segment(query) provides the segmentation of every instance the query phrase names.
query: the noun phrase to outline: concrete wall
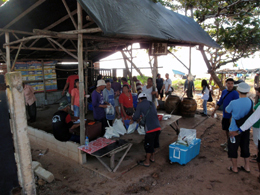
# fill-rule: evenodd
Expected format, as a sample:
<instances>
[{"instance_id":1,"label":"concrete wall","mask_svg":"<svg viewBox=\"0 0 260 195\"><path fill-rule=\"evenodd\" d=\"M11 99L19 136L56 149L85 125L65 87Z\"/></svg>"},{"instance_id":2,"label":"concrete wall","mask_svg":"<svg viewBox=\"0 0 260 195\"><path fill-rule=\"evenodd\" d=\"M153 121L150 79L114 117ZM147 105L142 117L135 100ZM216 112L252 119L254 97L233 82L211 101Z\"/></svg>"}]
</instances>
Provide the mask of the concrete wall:
<instances>
[{"instance_id":1,"label":"concrete wall","mask_svg":"<svg viewBox=\"0 0 260 195\"><path fill-rule=\"evenodd\" d=\"M53 104L62 97L62 91L55 91L51 92L47 92L47 104ZM35 93L36 99L37 99L36 104L38 106L44 105L45 104L45 100L44 93Z\"/></svg>"},{"instance_id":2,"label":"concrete wall","mask_svg":"<svg viewBox=\"0 0 260 195\"><path fill-rule=\"evenodd\" d=\"M79 144L70 141L66 142L61 142L55 139L53 135L44 131L28 126L28 133L29 139L31 143L35 143L41 146L47 148L45 149L49 148L49 150L53 151L63 156L75 161L79 163L81 163L81 154L79 149L78 151Z\"/></svg>"}]
</instances>

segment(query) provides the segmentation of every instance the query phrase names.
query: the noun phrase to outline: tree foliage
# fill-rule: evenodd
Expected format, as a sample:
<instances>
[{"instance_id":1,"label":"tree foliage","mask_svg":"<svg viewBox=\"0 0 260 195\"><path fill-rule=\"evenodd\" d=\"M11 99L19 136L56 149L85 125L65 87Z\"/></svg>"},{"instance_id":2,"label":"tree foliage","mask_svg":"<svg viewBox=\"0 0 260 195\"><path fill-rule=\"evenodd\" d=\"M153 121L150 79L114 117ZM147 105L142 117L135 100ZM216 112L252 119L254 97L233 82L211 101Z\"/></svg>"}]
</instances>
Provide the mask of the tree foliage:
<instances>
[{"instance_id":1,"label":"tree foliage","mask_svg":"<svg viewBox=\"0 0 260 195\"><path fill-rule=\"evenodd\" d=\"M172 0L174 1L166 0L160 0L163 4L168 6L169 2L173 10L179 9L186 10L191 10L194 20L200 24L204 29L221 47L221 49L208 48L204 48L207 54L212 70L215 70L226 64L231 63L235 64L240 58L245 58L250 56L260 49L260 21L259 17L260 13L260 0ZM177 8L174 6L177 5Z\"/></svg>"},{"instance_id":2,"label":"tree foliage","mask_svg":"<svg viewBox=\"0 0 260 195\"><path fill-rule=\"evenodd\" d=\"M3 6L1 5L8 1L9 0L0 0L0 6Z\"/></svg>"}]
</instances>

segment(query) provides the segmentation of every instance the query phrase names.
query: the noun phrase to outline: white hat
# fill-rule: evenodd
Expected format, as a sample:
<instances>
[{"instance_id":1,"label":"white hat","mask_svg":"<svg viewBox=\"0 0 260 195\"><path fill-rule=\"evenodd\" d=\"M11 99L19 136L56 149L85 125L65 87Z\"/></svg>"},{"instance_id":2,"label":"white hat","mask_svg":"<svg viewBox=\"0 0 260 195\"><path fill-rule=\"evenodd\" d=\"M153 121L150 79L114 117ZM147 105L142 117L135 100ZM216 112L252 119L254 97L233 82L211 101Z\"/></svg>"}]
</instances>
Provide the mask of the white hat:
<instances>
[{"instance_id":1,"label":"white hat","mask_svg":"<svg viewBox=\"0 0 260 195\"><path fill-rule=\"evenodd\" d=\"M97 87L102 86L106 86L106 84L104 80L98 80L97 85Z\"/></svg>"},{"instance_id":2,"label":"white hat","mask_svg":"<svg viewBox=\"0 0 260 195\"><path fill-rule=\"evenodd\" d=\"M247 83L243 82L241 84L240 82L237 88L237 90L241 92L242 93L248 93L250 91L250 87Z\"/></svg>"},{"instance_id":3,"label":"white hat","mask_svg":"<svg viewBox=\"0 0 260 195\"><path fill-rule=\"evenodd\" d=\"M141 98L146 97L147 99L147 97L146 93L141 93L138 95L138 99Z\"/></svg>"}]
</instances>

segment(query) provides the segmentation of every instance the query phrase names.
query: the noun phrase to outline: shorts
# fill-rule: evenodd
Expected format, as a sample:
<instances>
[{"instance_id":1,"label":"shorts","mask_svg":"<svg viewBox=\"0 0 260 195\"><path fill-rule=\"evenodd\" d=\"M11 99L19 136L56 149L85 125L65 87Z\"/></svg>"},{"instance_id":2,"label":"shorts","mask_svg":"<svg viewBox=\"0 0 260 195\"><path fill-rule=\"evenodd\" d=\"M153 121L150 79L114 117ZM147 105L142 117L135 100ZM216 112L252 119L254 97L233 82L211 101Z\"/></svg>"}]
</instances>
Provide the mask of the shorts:
<instances>
[{"instance_id":1,"label":"shorts","mask_svg":"<svg viewBox=\"0 0 260 195\"><path fill-rule=\"evenodd\" d=\"M148 153L154 153L154 149L157 148L159 148L159 136L161 132L162 131L154 131L156 132L146 133L145 138L144 148L147 154Z\"/></svg>"},{"instance_id":2,"label":"shorts","mask_svg":"<svg viewBox=\"0 0 260 195\"><path fill-rule=\"evenodd\" d=\"M231 143L229 138L228 140L228 157L231 158L238 158L238 147L240 147L241 153L241 155L239 155L243 158L247 158L250 157L249 146L250 136L250 132L251 131L247 130L236 136L235 135L236 143Z\"/></svg>"},{"instance_id":3,"label":"shorts","mask_svg":"<svg viewBox=\"0 0 260 195\"><path fill-rule=\"evenodd\" d=\"M260 163L260 140L258 140L258 151L257 162Z\"/></svg>"},{"instance_id":4,"label":"shorts","mask_svg":"<svg viewBox=\"0 0 260 195\"><path fill-rule=\"evenodd\" d=\"M79 107L75 105L73 105L74 117L79 117Z\"/></svg>"},{"instance_id":5,"label":"shorts","mask_svg":"<svg viewBox=\"0 0 260 195\"><path fill-rule=\"evenodd\" d=\"M223 118L222 121L222 130L229 131L230 121L231 120L227 118Z\"/></svg>"}]
</instances>

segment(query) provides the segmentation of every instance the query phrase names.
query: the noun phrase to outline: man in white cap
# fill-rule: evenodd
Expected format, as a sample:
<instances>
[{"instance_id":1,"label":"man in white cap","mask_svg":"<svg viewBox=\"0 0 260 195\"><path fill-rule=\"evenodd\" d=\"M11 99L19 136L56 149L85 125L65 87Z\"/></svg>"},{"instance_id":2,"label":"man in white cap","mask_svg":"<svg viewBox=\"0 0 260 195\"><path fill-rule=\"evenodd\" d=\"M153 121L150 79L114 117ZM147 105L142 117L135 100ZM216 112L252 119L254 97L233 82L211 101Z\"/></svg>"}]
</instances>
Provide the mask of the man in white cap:
<instances>
[{"instance_id":1,"label":"man in white cap","mask_svg":"<svg viewBox=\"0 0 260 195\"><path fill-rule=\"evenodd\" d=\"M232 167L229 167L228 170L233 172L234 173L238 173L238 169L242 170L246 172L250 172L249 159L250 156L249 147L250 131L248 130L234 137L230 137L228 141L228 157L231 158L232 163ZM230 134L235 131L235 132L239 130L238 123L245 118L252 109L253 107L253 103L251 99L247 97L247 93L248 94L250 90L250 86L246 83L243 82L238 85L237 89L240 98L236 100L231 101L229 105L225 109L227 113L231 113L232 114L232 118L231 123L229 129ZM241 151L241 157L244 158L244 162L245 162L244 166L242 166L238 168L237 162L238 152L237 153L238 147L240 147Z\"/></svg>"},{"instance_id":2,"label":"man in white cap","mask_svg":"<svg viewBox=\"0 0 260 195\"><path fill-rule=\"evenodd\" d=\"M155 160L154 153L156 148L159 148L159 137L161 130L160 124L158 119L157 112L155 105L151 102L147 100L147 96L146 93L141 92L138 96L139 103L137 106L136 111L131 121L130 122L131 124L139 119L141 115L146 118L144 120L144 125L146 134L145 135L145 139L144 148L146 152L146 159L142 161L137 162L142 166L149 167L150 166L150 162L155 162Z\"/></svg>"},{"instance_id":3,"label":"man in white cap","mask_svg":"<svg viewBox=\"0 0 260 195\"><path fill-rule=\"evenodd\" d=\"M106 117L105 112L105 108L107 108L107 104L106 106L105 103L102 90L103 91L106 85L105 81L103 80L98 80L97 82L97 86L96 90L93 91L91 96L92 98L93 111L94 119L102 123L102 131L103 135L105 132L105 128L107 125Z\"/></svg>"}]
</instances>

